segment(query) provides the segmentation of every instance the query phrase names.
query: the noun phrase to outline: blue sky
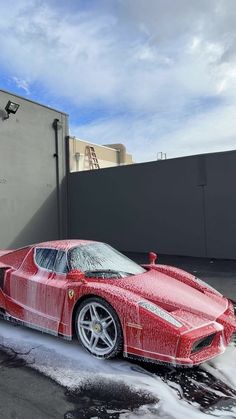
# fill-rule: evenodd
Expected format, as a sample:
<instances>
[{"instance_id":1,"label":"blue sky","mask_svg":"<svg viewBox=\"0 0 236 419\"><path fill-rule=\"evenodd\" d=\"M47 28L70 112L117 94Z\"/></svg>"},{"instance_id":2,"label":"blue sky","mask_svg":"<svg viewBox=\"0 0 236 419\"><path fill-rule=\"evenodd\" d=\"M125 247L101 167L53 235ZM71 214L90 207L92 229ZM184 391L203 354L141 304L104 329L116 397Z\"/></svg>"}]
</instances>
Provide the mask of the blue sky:
<instances>
[{"instance_id":1,"label":"blue sky","mask_svg":"<svg viewBox=\"0 0 236 419\"><path fill-rule=\"evenodd\" d=\"M0 70L0 88L14 92L66 112L70 115L70 134L101 144L123 142L136 161L155 160L158 152L163 151L170 157L235 149L236 139L236 0L46 0L0 1L0 39L1 47Z\"/></svg>"}]
</instances>

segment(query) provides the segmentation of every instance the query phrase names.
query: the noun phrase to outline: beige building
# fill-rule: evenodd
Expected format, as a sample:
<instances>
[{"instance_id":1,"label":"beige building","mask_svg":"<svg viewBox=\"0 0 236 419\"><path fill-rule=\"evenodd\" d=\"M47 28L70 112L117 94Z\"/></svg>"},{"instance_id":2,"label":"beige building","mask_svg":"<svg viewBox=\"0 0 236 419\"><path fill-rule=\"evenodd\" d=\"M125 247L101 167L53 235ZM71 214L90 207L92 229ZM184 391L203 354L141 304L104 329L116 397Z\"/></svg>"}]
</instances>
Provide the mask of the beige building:
<instances>
[{"instance_id":1,"label":"beige building","mask_svg":"<svg viewBox=\"0 0 236 419\"><path fill-rule=\"evenodd\" d=\"M88 170L111 167L122 165L132 164L133 162L132 155L127 153L124 144L117 144L101 145L90 143L90 142L73 137L69 137L69 145L70 167L71 172Z\"/></svg>"}]
</instances>

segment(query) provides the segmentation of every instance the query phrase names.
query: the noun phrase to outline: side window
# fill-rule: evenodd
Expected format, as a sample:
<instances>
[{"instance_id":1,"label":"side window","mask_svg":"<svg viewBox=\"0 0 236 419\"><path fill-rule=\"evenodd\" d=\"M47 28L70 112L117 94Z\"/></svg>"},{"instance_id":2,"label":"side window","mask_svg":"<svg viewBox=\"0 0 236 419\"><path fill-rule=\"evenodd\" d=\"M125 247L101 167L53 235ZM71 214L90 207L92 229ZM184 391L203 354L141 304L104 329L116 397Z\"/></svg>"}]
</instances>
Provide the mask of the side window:
<instances>
[{"instance_id":1,"label":"side window","mask_svg":"<svg viewBox=\"0 0 236 419\"><path fill-rule=\"evenodd\" d=\"M66 256L66 252L59 250L57 256L54 268L54 271L58 273L67 273L68 271L67 260Z\"/></svg>"},{"instance_id":2,"label":"side window","mask_svg":"<svg viewBox=\"0 0 236 419\"><path fill-rule=\"evenodd\" d=\"M35 259L36 263L42 268L49 270L53 270L57 254L57 250L55 249L38 248L37 250L36 248Z\"/></svg>"}]
</instances>

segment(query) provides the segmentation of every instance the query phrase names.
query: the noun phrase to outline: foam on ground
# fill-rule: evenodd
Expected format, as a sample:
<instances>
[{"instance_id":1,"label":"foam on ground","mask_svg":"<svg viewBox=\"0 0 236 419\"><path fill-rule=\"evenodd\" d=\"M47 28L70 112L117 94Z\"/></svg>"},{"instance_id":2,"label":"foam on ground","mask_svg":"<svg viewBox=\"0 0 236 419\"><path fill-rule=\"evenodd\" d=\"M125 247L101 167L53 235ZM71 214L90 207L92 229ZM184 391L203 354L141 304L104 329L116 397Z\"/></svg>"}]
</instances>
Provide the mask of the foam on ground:
<instances>
[{"instance_id":1,"label":"foam on ground","mask_svg":"<svg viewBox=\"0 0 236 419\"><path fill-rule=\"evenodd\" d=\"M43 373L65 387L72 389L78 388L87 380L105 380L122 381L138 391L142 390L150 392L158 398L159 402L153 406L143 406L134 412L121 414L120 418L144 418L151 419L156 417L181 419L189 417L193 419L205 419L214 417L225 418L235 418L236 412L236 407L232 407L230 411L214 410L210 413L201 412L201 407L196 403L187 401L181 398L182 390L179 384L165 382L155 374L151 374L140 367L136 367L127 361L121 360L104 361L95 358L87 353L76 342L69 342L28 329L0 321L0 344L4 348L10 348L19 353L31 367ZM234 389L236 385L236 347L230 346L224 354L212 361L203 365L203 369L229 385Z\"/></svg>"}]
</instances>

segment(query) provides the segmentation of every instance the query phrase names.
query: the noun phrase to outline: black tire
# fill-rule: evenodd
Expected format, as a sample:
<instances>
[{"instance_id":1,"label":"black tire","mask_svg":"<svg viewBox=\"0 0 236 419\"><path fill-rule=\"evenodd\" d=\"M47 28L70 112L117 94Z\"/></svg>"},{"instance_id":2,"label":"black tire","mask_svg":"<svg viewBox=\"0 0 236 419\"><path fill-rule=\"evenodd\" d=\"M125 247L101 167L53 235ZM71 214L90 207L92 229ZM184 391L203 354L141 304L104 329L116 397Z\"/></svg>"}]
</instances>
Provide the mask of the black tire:
<instances>
[{"instance_id":1,"label":"black tire","mask_svg":"<svg viewBox=\"0 0 236 419\"><path fill-rule=\"evenodd\" d=\"M75 317L75 329L77 337L79 342L89 353L98 358L105 359L109 359L117 357L121 353L123 349L123 334L121 325L117 314L113 308L108 302L103 299L99 297L90 297L85 300L81 302L77 309ZM102 316L103 313L108 313L111 318L114 322L105 330L109 332L109 337L112 338L114 333L113 345L110 349L108 346L106 353L99 353L105 350L98 348L97 347L93 351L86 340L88 336L88 338L96 331L92 330L84 330L82 325L79 327L83 318L84 313L89 316L90 310L91 305L95 307L98 314ZM98 346L106 345L99 336ZM90 318L88 317L87 323L90 322ZM86 323L85 319L82 323ZM91 325L92 329L95 327ZM101 326L102 324L102 318L101 320ZM100 332L103 334L103 331ZM89 310L88 312L85 310ZM92 317L91 322L92 324Z\"/></svg>"}]
</instances>

